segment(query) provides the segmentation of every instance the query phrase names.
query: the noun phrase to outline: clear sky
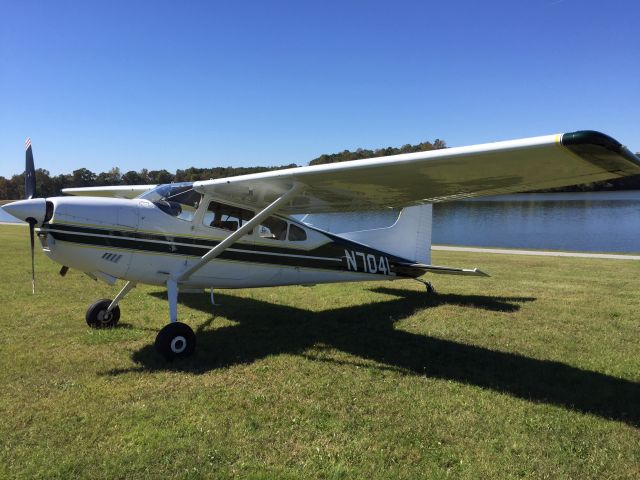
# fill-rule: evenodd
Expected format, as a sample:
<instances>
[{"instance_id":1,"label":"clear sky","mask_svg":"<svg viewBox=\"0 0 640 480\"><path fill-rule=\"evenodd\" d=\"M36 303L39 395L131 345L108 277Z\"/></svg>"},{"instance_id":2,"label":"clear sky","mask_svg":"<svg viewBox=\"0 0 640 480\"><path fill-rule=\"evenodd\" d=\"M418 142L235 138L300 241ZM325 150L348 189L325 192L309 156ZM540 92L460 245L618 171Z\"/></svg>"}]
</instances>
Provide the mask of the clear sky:
<instances>
[{"instance_id":1,"label":"clear sky","mask_svg":"<svg viewBox=\"0 0 640 480\"><path fill-rule=\"evenodd\" d=\"M640 1L534 0L506 1L361 1L224 1L0 1L0 175L9 176L24 170L23 140L29 135L33 141L36 165L58 175L84 166L98 173L117 166L124 170L224 166L304 164L318 155L347 149L395 146L440 138L454 146L591 128L610 134L636 152L640 144Z\"/></svg>"}]
</instances>

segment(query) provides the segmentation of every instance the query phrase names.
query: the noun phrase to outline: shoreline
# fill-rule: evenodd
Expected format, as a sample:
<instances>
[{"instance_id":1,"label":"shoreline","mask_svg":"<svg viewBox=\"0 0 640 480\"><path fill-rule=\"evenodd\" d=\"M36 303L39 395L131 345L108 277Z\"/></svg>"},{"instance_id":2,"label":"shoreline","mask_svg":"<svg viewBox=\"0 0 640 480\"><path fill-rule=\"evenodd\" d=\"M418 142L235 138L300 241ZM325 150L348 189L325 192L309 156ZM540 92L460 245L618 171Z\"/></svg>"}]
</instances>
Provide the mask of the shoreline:
<instances>
[{"instance_id":1,"label":"shoreline","mask_svg":"<svg viewBox=\"0 0 640 480\"><path fill-rule=\"evenodd\" d=\"M615 259L616 260L640 260L640 254L583 252L577 251L564 251L546 250L507 248L478 247L439 245L432 245L432 250L462 252L498 254L517 255L540 256L570 257L583 258Z\"/></svg>"}]
</instances>

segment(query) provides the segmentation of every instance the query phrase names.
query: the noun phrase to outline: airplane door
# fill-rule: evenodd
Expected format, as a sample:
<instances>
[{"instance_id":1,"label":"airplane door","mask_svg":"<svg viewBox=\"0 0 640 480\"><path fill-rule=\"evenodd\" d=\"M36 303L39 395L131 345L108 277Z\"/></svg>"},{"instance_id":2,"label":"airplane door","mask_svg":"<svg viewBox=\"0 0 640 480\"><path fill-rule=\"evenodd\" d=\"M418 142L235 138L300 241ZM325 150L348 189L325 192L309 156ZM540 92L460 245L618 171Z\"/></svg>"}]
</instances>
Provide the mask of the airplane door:
<instances>
[{"instance_id":1,"label":"airplane door","mask_svg":"<svg viewBox=\"0 0 640 480\"><path fill-rule=\"evenodd\" d=\"M196 243L212 247L235 231L253 216L253 212L248 210L214 201L209 201L205 211L202 215L197 216L194 222L194 233L196 237ZM232 282L246 279L250 273L250 253L253 248L253 235L249 234L237 242L209 264L194 274L194 278L199 277L211 278L216 283L227 280Z\"/></svg>"}]
</instances>

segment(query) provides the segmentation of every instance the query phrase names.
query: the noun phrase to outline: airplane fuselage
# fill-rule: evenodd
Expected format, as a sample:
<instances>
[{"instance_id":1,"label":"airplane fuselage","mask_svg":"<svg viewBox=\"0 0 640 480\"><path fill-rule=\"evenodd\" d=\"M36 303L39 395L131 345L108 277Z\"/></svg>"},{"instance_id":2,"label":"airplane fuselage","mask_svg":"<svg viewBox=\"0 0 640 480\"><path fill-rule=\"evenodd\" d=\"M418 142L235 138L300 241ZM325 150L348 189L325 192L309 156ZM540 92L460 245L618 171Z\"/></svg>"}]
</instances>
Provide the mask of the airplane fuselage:
<instances>
[{"instance_id":1,"label":"airplane fuselage","mask_svg":"<svg viewBox=\"0 0 640 480\"><path fill-rule=\"evenodd\" d=\"M204 198L189 216L183 217L169 214L149 200L87 197L56 197L46 199L53 204L53 216L37 230L44 252L52 260L111 283L118 279L163 286L171 276L177 276L196 262L230 233L219 225L212 227L207 207L216 199ZM410 261L308 226L291 218L276 217L290 234L278 237L267 230L255 229L191 276L181 288L238 288L376 280L391 280L421 275L420 271L408 274L406 269L396 269L396 264Z\"/></svg>"}]
</instances>

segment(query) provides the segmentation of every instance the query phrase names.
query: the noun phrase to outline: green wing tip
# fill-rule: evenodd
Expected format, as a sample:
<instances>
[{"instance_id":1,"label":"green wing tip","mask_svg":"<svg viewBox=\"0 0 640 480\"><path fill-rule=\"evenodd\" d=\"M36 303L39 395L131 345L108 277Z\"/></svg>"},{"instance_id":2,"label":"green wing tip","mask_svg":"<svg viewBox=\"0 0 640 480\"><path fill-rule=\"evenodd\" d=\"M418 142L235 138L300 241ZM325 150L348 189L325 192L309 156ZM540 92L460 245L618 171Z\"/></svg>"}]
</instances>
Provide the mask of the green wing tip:
<instances>
[{"instance_id":1,"label":"green wing tip","mask_svg":"<svg viewBox=\"0 0 640 480\"><path fill-rule=\"evenodd\" d=\"M580 155L586 155L594 157L602 156L603 153L612 152L632 164L635 170L640 166L640 158L629 150L618 141L609 136L597 131L586 130L562 134L561 139L561 144ZM638 174L634 171L626 174ZM619 165L613 170L620 170Z\"/></svg>"},{"instance_id":2,"label":"green wing tip","mask_svg":"<svg viewBox=\"0 0 640 480\"><path fill-rule=\"evenodd\" d=\"M579 145L594 145L601 146L619 153L623 147L618 141L611 137L598 131L588 130L580 131L562 134L561 143L566 146Z\"/></svg>"}]
</instances>

